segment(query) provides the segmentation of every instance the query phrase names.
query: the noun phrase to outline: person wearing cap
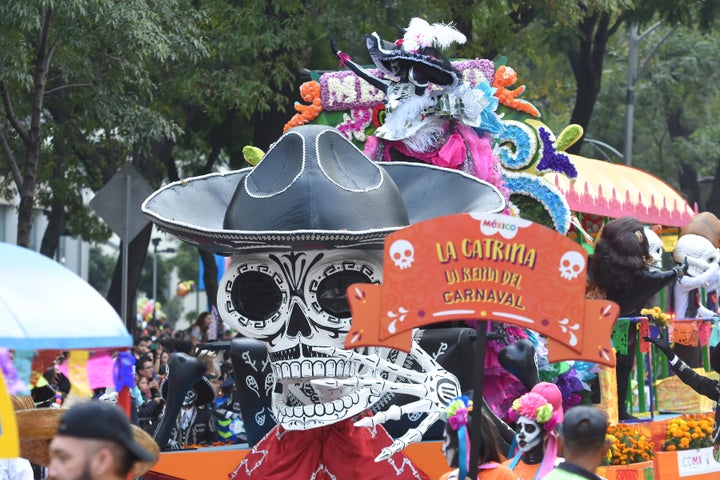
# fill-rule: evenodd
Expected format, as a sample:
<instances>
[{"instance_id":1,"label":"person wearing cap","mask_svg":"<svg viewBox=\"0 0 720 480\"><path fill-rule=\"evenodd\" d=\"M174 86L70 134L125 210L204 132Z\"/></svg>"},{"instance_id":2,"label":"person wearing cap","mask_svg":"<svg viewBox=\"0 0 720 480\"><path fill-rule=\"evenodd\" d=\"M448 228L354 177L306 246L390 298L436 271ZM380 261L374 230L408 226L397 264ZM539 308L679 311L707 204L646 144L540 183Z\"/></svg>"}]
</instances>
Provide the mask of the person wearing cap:
<instances>
[{"instance_id":1,"label":"person wearing cap","mask_svg":"<svg viewBox=\"0 0 720 480\"><path fill-rule=\"evenodd\" d=\"M603 459L606 455L613 442L606 437L608 425L607 416L601 411L591 406L579 405L568 410L560 428L560 446L564 453L565 461L556 466L544 479L549 480L600 480L603 478L596 474L597 469Z\"/></svg>"},{"instance_id":2,"label":"person wearing cap","mask_svg":"<svg viewBox=\"0 0 720 480\"><path fill-rule=\"evenodd\" d=\"M49 448L50 458L48 473L48 480L125 480L136 462L156 462L154 455L135 441L129 420L120 408L108 402L89 401L73 406L64 413Z\"/></svg>"},{"instance_id":3,"label":"person wearing cap","mask_svg":"<svg viewBox=\"0 0 720 480\"><path fill-rule=\"evenodd\" d=\"M671 368L681 381L689 386L698 393L707 397L716 402L720 402L720 382L704 376L697 373L686 363L678 357L666 339L662 335L657 337L644 337L645 340L650 342L657 346L667 357ZM715 459L720 461L720 408L716 408L713 432L712 437L714 447L713 451ZM720 348L716 347L713 351L710 360L711 368L716 372L720 373Z\"/></svg>"}]
</instances>

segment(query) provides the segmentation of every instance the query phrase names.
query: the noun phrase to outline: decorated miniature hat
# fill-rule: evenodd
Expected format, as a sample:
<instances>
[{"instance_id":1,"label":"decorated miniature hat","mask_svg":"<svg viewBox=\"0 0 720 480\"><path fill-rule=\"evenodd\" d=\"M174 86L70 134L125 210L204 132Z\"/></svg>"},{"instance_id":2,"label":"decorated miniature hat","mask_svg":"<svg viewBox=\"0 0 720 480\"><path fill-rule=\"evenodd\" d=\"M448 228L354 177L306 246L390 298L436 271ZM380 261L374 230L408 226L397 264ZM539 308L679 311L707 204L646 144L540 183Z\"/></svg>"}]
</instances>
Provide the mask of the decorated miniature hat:
<instances>
[{"instance_id":1,"label":"decorated miniature hat","mask_svg":"<svg viewBox=\"0 0 720 480\"><path fill-rule=\"evenodd\" d=\"M354 247L359 248L382 248L385 237L396 230L417 222L451 214L470 212L501 212L505 202L498 189L484 181L459 171L418 163L391 162L381 165L371 161L336 129L319 125L304 125L289 130L274 144L256 167L232 172L195 177L171 184L155 192L145 200L141 209L156 224L188 243L214 253L226 254L269 249Z\"/></svg>"},{"instance_id":2,"label":"decorated miniature hat","mask_svg":"<svg viewBox=\"0 0 720 480\"><path fill-rule=\"evenodd\" d=\"M412 67L416 75L436 85L454 87L460 82L460 74L440 50L454 43L462 43L466 42L466 37L452 26L440 23L430 24L421 18L413 18L403 37L394 43L386 42L376 33L366 37L366 45L369 53L375 65L385 74L389 76L398 76L399 71L407 75Z\"/></svg>"}]
</instances>

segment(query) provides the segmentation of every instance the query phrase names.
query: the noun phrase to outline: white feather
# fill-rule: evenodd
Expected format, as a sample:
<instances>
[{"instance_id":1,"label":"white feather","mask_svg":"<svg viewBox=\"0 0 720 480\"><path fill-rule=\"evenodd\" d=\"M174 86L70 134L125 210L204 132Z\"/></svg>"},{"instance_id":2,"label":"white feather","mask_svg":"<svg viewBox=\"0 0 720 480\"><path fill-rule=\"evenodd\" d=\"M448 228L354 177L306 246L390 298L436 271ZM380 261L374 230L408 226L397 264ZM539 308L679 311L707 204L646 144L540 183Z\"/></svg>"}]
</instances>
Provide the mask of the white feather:
<instances>
[{"instance_id":1,"label":"white feather","mask_svg":"<svg viewBox=\"0 0 720 480\"><path fill-rule=\"evenodd\" d=\"M408 148L416 152L423 153L437 150L440 146L439 139L443 138L448 127L448 121L440 117L431 117L426 120L418 131L408 138L402 141Z\"/></svg>"},{"instance_id":2,"label":"white feather","mask_svg":"<svg viewBox=\"0 0 720 480\"><path fill-rule=\"evenodd\" d=\"M434 38L434 45L441 49L447 48L454 43L464 44L466 41L466 36L456 29L451 25L439 23L432 24L432 35Z\"/></svg>"},{"instance_id":3,"label":"white feather","mask_svg":"<svg viewBox=\"0 0 720 480\"><path fill-rule=\"evenodd\" d=\"M454 43L458 43L462 44L466 42L466 36L449 24L437 23L431 25L426 21L418 17L411 19L403 37L403 48L407 51L415 51L421 48L433 46L442 49L446 48Z\"/></svg>"}]
</instances>

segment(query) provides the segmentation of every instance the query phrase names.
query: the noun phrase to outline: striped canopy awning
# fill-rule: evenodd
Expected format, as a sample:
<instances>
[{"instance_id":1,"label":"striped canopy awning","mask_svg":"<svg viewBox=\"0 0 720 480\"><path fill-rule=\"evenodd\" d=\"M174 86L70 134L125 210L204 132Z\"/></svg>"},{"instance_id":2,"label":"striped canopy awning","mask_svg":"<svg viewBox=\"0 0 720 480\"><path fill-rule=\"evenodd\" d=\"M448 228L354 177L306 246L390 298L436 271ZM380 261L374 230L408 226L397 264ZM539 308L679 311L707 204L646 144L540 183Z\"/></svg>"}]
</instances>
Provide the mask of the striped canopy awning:
<instances>
[{"instance_id":1,"label":"striped canopy awning","mask_svg":"<svg viewBox=\"0 0 720 480\"><path fill-rule=\"evenodd\" d=\"M683 228L696 213L678 191L657 177L645 171L627 165L611 163L575 155L568 155L579 173L575 180L570 180L563 175L548 173L544 178L555 185L565 196L571 209L575 212L591 214L614 218L626 215L633 216L644 223Z\"/></svg>"}]
</instances>

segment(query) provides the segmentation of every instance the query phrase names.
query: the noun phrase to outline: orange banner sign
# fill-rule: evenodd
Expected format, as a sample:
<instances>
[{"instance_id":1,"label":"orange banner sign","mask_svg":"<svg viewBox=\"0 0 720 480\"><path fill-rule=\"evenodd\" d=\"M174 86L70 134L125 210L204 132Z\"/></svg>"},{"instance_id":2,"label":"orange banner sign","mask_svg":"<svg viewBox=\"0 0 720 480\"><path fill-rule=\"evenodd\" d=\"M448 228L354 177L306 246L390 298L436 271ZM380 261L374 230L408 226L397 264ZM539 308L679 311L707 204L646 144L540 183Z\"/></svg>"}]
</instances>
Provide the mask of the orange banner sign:
<instances>
[{"instance_id":1,"label":"orange banner sign","mask_svg":"<svg viewBox=\"0 0 720 480\"><path fill-rule=\"evenodd\" d=\"M587 254L579 244L553 230L523 219L495 214L461 214L437 218L410 226L391 234L385 241L383 285L353 284L347 291L353 318L352 326L345 343L346 348L379 345L409 351L411 329L429 324L454 320L488 320L504 322L533 330L555 340L562 355L614 366L615 359L610 344L610 332L618 313L618 306L608 300L585 300ZM603 323L586 328L586 321ZM598 332L608 332L601 338L597 337Z\"/></svg>"}]
</instances>

